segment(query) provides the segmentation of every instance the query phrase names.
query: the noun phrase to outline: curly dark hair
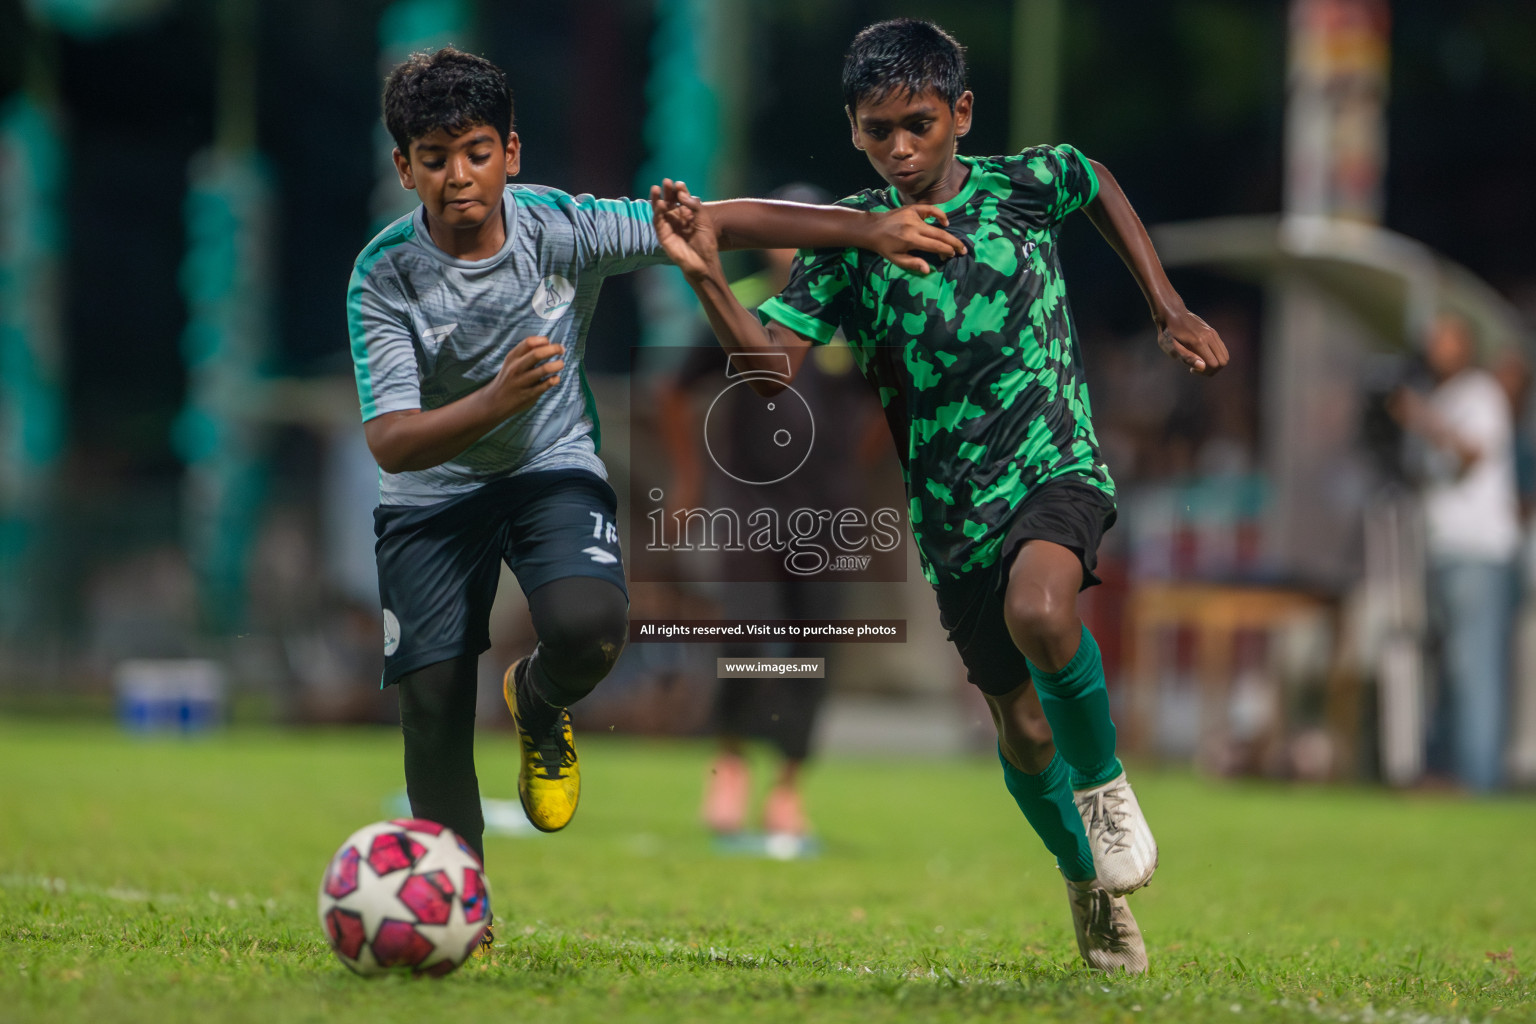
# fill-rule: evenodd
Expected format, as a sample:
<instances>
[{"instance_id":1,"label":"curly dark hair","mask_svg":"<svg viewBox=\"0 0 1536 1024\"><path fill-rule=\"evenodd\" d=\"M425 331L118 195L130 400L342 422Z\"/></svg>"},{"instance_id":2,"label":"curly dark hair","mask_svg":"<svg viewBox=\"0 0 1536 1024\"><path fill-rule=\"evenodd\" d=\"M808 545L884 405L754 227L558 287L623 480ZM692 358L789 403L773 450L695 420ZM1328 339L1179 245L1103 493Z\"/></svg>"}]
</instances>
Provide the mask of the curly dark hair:
<instances>
[{"instance_id":1,"label":"curly dark hair","mask_svg":"<svg viewBox=\"0 0 1536 1024\"><path fill-rule=\"evenodd\" d=\"M449 46L432 53L417 52L391 70L385 81L382 104L384 123L402 153L408 156L410 143L441 128L455 136L483 123L496 131L504 144L513 124L513 100L504 73L489 60Z\"/></svg>"},{"instance_id":2,"label":"curly dark hair","mask_svg":"<svg viewBox=\"0 0 1536 1024\"><path fill-rule=\"evenodd\" d=\"M869 25L856 35L845 58L842 85L846 107L852 113L861 99L877 103L898 89L914 96L933 89L946 101L952 110L965 90L966 66L963 46L941 28L931 22L902 18Z\"/></svg>"}]
</instances>

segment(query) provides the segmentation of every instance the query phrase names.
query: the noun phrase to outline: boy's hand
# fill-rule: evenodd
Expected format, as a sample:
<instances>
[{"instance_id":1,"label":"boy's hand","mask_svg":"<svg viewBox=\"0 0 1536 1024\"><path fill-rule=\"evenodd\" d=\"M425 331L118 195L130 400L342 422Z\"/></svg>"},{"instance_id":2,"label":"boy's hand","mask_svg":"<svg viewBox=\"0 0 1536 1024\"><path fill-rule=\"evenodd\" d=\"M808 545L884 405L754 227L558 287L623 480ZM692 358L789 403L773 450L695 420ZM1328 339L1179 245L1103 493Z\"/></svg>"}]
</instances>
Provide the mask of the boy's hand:
<instances>
[{"instance_id":1,"label":"boy's hand","mask_svg":"<svg viewBox=\"0 0 1536 1024\"><path fill-rule=\"evenodd\" d=\"M1158 327L1157 342L1163 352L1185 364L1191 372L1211 377L1229 362L1227 349L1215 330L1199 317L1181 306L1177 310L1167 311L1155 320Z\"/></svg>"},{"instance_id":2,"label":"boy's hand","mask_svg":"<svg viewBox=\"0 0 1536 1024\"><path fill-rule=\"evenodd\" d=\"M964 241L942 229L948 224L947 215L935 205L917 204L871 215L870 237L862 247L877 253L904 270L926 276L931 270L929 263L916 253L936 254L941 260L965 254L967 247Z\"/></svg>"},{"instance_id":3,"label":"boy's hand","mask_svg":"<svg viewBox=\"0 0 1536 1024\"><path fill-rule=\"evenodd\" d=\"M659 242L672 260L687 277L698 281L719 266L717 233L709 214L700 200L689 193L685 183L667 178L660 186L652 186L650 197L653 210L653 219Z\"/></svg>"},{"instance_id":4,"label":"boy's hand","mask_svg":"<svg viewBox=\"0 0 1536 1024\"><path fill-rule=\"evenodd\" d=\"M531 336L522 340L509 352L496 376L485 390L489 399L493 402L498 419L505 419L529 409L541 395L558 384L560 380L559 372L564 366L563 359L555 358L563 354L563 347L551 342L546 336Z\"/></svg>"}]
</instances>

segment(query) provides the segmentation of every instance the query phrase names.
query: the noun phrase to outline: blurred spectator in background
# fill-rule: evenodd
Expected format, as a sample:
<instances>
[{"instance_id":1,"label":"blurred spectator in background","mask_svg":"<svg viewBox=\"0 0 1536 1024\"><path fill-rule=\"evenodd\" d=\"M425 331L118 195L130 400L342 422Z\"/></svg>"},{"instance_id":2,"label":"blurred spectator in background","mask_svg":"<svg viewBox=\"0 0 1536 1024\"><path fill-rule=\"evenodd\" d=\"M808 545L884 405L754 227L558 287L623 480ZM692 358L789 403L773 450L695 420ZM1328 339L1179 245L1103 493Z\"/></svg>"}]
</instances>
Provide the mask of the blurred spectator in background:
<instances>
[{"instance_id":1,"label":"blurred spectator in background","mask_svg":"<svg viewBox=\"0 0 1536 1024\"><path fill-rule=\"evenodd\" d=\"M1450 765L1458 781L1477 792L1496 788L1502 780L1514 617L1518 599L1517 554L1520 543L1512 409L1509 395L1494 375L1474 365L1475 343L1469 325L1457 316L1441 315L1431 327L1424 359L1436 382L1428 397L1404 388L1391 401L1391 412L1420 448L1429 569L1428 592L1433 626L1439 643L1441 674L1440 710L1433 725L1447 741Z\"/></svg>"},{"instance_id":2,"label":"blurred spectator in background","mask_svg":"<svg viewBox=\"0 0 1536 1024\"><path fill-rule=\"evenodd\" d=\"M723 836L743 831L752 794L744 746L748 739L766 740L778 753L778 771L763 805L762 826L767 834L803 836L810 830L800 787L801 769L809 756L816 715L827 691L827 679L745 678L719 681L711 720L720 745L707 775L701 815L707 827ZM696 397L714 395L726 380L727 357L706 325L701 327L696 349L661 390L658 407L673 478L668 488L670 510L720 506L744 510L776 505L782 518L798 507L837 508L856 506L856 475L848 468L862 463L854 450L867 432L846 423L821 424L806 463L795 472L793 488L761 488L708 472L699 456L702 423L693 410ZM842 597L837 583L813 582L788 572L779 552L726 552L722 579L733 579L721 592L720 613L727 619L830 619L839 617ZM840 342L813 350L793 384L813 412L862 408L865 386L847 346ZM750 309L781 291L788 282L796 250L764 250L765 269L731 285L739 300ZM755 403L725 407L730 420L725 434L740 444L729 458L753 463L756 441L772 432ZM725 657L826 657L826 645L747 643L724 646ZM789 184L770 193L771 199L812 204L830 203L829 193L809 184ZM779 457L770 451L761 457L770 460L754 478L766 480ZM882 428L875 439L884 444Z\"/></svg>"}]
</instances>

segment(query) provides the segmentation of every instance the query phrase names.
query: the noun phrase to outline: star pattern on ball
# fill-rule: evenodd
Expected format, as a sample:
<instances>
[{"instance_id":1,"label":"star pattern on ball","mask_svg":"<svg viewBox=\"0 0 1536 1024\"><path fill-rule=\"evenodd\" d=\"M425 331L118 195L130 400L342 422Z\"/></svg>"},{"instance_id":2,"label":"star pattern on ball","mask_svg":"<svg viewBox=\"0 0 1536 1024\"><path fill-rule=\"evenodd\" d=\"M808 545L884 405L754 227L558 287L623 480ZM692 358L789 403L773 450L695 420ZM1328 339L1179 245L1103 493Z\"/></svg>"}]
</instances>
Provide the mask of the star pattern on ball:
<instances>
[{"instance_id":1,"label":"star pattern on ball","mask_svg":"<svg viewBox=\"0 0 1536 1024\"><path fill-rule=\"evenodd\" d=\"M457 836L447 830L435 836L431 836L418 832L411 832L412 837L425 847L425 851L416 862L415 871L420 874L425 874L438 870L446 870L458 890L465 868L482 869L478 858L462 846Z\"/></svg>"},{"instance_id":2,"label":"star pattern on ball","mask_svg":"<svg viewBox=\"0 0 1536 1024\"><path fill-rule=\"evenodd\" d=\"M399 891L411 869L406 867L382 874L376 873L365 856L358 864L358 886L351 892L333 902L336 907L359 915L363 923L364 933L370 944L377 935L379 929L385 919L414 922L415 914L399 898ZM366 849L378 834L394 831L396 827L385 824L361 830L350 843L360 849ZM385 881L397 878L397 884L373 885L376 880Z\"/></svg>"},{"instance_id":3,"label":"star pattern on ball","mask_svg":"<svg viewBox=\"0 0 1536 1024\"><path fill-rule=\"evenodd\" d=\"M331 944L345 964L366 976L394 967L409 967L417 973L441 975L452 970L470 954L492 919L480 858L456 835L439 824L410 818L367 825L348 838L331 862L321 883L320 902L321 923Z\"/></svg>"},{"instance_id":4,"label":"star pattern on ball","mask_svg":"<svg viewBox=\"0 0 1536 1024\"><path fill-rule=\"evenodd\" d=\"M477 942L487 922L471 923L465 919L462 901L453 900L447 922L438 925L416 924L416 931L433 943L433 952L418 965L417 969L428 973L439 964L446 962L456 963L462 960L472 943Z\"/></svg>"}]
</instances>

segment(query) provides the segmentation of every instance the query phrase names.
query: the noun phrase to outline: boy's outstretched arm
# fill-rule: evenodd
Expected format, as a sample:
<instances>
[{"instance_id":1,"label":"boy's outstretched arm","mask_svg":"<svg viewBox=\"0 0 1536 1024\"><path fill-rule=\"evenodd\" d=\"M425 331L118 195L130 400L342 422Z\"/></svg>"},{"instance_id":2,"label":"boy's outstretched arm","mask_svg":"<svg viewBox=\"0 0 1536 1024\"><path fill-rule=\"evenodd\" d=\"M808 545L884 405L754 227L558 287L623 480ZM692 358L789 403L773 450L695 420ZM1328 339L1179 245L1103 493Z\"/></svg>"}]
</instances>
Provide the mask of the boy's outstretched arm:
<instances>
[{"instance_id":1,"label":"boy's outstretched arm","mask_svg":"<svg viewBox=\"0 0 1536 1024\"><path fill-rule=\"evenodd\" d=\"M1228 353L1217 332L1197 316L1188 310L1168 279L1144 226L1108 169L1098 162L1089 160L1099 180L1097 197L1083 209L1096 228L1127 265L1149 304L1153 320L1158 329L1158 344L1168 356L1181 360L1192 372L1210 376L1228 363Z\"/></svg>"},{"instance_id":2,"label":"boy's outstretched arm","mask_svg":"<svg viewBox=\"0 0 1536 1024\"><path fill-rule=\"evenodd\" d=\"M664 186L653 186L650 196L658 239L695 292L722 347L730 353L787 355L791 380L796 374L813 341L775 322L764 324L742 306L730 289L720 262L717 230L711 219L713 204L703 204L687 194L684 186L667 181ZM770 395L782 390L786 382L766 377L752 377L748 382L759 394Z\"/></svg>"},{"instance_id":3,"label":"boy's outstretched arm","mask_svg":"<svg viewBox=\"0 0 1536 1024\"><path fill-rule=\"evenodd\" d=\"M716 233L718 250L791 248L800 249L833 248L861 248L875 253L908 271L926 275L931 269L928 261L915 253L928 253L943 259L966 253L965 242L946 231L948 216L934 205L921 204L875 213L834 206L820 206L760 199L738 199L703 203L688 192L685 182L664 179L660 191L666 201L705 210Z\"/></svg>"}]
</instances>

